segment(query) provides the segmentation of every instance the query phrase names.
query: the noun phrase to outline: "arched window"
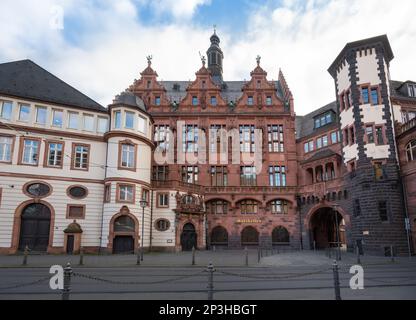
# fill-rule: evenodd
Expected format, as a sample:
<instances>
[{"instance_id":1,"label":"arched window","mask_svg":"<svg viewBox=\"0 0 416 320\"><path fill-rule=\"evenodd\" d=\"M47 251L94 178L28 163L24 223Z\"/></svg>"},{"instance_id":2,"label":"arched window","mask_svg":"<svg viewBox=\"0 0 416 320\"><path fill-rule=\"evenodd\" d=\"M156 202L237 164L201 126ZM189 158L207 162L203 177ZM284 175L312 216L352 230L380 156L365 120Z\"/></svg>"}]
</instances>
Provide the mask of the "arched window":
<instances>
[{"instance_id":1,"label":"arched window","mask_svg":"<svg viewBox=\"0 0 416 320\"><path fill-rule=\"evenodd\" d=\"M284 200L275 200L270 203L270 205L272 214L288 214L288 201Z\"/></svg>"},{"instance_id":2,"label":"arched window","mask_svg":"<svg viewBox=\"0 0 416 320\"><path fill-rule=\"evenodd\" d=\"M285 244L290 243L290 237L289 233L287 229L281 226L280 226L276 228L275 228L272 233L272 240L273 244Z\"/></svg>"},{"instance_id":3,"label":"arched window","mask_svg":"<svg viewBox=\"0 0 416 320\"><path fill-rule=\"evenodd\" d=\"M416 160L416 140L414 140L410 142L406 147L407 158L408 162Z\"/></svg>"},{"instance_id":4,"label":"arched window","mask_svg":"<svg viewBox=\"0 0 416 320\"><path fill-rule=\"evenodd\" d=\"M222 226L218 226L214 228L211 233L211 245L228 245L228 234L227 230L223 227Z\"/></svg>"},{"instance_id":5,"label":"arched window","mask_svg":"<svg viewBox=\"0 0 416 320\"><path fill-rule=\"evenodd\" d=\"M254 245L258 245L259 243L259 233L255 228L251 226L248 226L244 228L241 233L241 244L244 246Z\"/></svg>"},{"instance_id":6,"label":"arched window","mask_svg":"<svg viewBox=\"0 0 416 320\"><path fill-rule=\"evenodd\" d=\"M194 196L190 195L187 195L182 198L182 203L185 204L195 204L196 202L196 200Z\"/></svg>"},{"instance_id":7,"label":"arched window","mask_svg":"<svg viewBox=\"0 0 416 320\"><path fill-rule=\"evenodd\" d=\"M135 228L135 223L133 219L127 216L122 216L118 218L117 218L114 223L114 231L117 232L134 232Z\"/></svg>"},{"instance_id":8,"label":"arched window","mask_svg":"<svg viewBox=\"0 0 416 320\"><path fill-rule=\"evenodd\" d=\"M240 204L241 210L241 214L257 214L258 210L258 202L254 200L242 200Z\"/></svg>"}]
</instances>

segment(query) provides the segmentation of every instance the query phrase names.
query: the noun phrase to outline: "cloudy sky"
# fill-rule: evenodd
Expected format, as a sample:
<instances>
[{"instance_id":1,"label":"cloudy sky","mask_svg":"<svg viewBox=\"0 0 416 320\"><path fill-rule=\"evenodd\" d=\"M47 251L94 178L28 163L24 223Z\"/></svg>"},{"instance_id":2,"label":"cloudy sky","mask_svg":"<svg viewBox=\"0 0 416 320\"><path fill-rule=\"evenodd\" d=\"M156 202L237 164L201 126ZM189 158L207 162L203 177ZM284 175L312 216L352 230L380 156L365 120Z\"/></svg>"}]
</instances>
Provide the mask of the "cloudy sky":
<instances>
[{"instance_id":1,"label":"cloudy sky","mask_svg":"<svg viewBox=\"0 0 416 320\"><path fill-rule=\"evenodd\" d=\"M391 77L398 80L416 79L416 20L414 16L416 5L414 0L275 0L56 0L1 0L2 21L0 31L0 62L4 62L29 58L102 104L107 106L116 94L126 89L146 66L146 56L152 54L154 67L162 80L192 80L200 66L199 52L204 54L209 46L209 38L216 23L225 57L224 64L224 76L226 80L238 80L249 79L250 72L255 66L255 56L262 55L262 67L267 71L269 79L276 79L281 67L294 94L296 113L303 115L335 99L333 82L326 70L347 42L387 33L396 56L391 66Z\"/></svg>"}]
</instances>

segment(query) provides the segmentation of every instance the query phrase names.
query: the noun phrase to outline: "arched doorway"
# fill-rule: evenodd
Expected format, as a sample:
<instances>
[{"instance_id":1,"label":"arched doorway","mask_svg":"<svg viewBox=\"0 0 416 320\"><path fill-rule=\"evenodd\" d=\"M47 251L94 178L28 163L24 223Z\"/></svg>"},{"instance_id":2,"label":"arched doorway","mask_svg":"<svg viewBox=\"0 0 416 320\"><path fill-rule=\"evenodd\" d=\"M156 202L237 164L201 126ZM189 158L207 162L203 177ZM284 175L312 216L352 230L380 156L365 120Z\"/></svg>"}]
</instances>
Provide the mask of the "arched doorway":
<instances>
[{"instance_id":1,"label":"arched doorway","mask_svg":"<svg viewBox=\"0 0 416 320\"><path fill-rule=\"evenodd\" d=\"M241 233L241 245L244 246L258 246L259 244L259 234L257 230L253 227L249 226L243 229Z\"/></svg>"},{"instance_id":2,"label":"arched doorway","mask_svg":"<svg viewBox=\"0 0 416 320\"><path fill-rule=\"evenodd\" d=\"M30 250L38 252L46 252L48 248L49 242L50 229L51 219L51 213L50 209L46 206L40 203L32 203L25 207L22 212L21 216L21 220L19 244L19 250L23 251L27 245Z\"/></svg>"},{"instance_id":3,"label":"arched doorway","mask_svg":"<svg viewBox=\"0 0 416 320\"><path fill-rule=\"evenodd\" d=\"M340 213L335 211L329 207L324 207L317 210L312 216L310 220L311 240L311 246L313 247L314 242L317 249L323 249L331 247L338 247L338 240L342 248L346 245L345 228L345 222L343 217Z\"/></svg>"},{"instance_id":4,"label":"arched doorway","mask_svg":"<svg viewBox=\"0 0 416 320\"><path fill-rule=\"evenodd\" d=\"M272 232L272 244L275 245L289 245L290 243L290 235L287 229L281 226L274 228Z\"/></svg>"},{"instance_id":5,"label":"arched doorway","mask_svg":"<svg viewBox=\"0 0 416 320\"><path fill-rule=\"evenodd\" d=\"M182 250L185 251L189 251L193 249L194 247L197 248L197 234L195 230L195 226L191 223L188 223L184 225L183 230L181 236L181 242Z\"/></svg>"},{"instance_id":6,"label":"arched doorway","mask_svg":"<svg viewBox=\"0 0 416 320\"><path fill-rule=\"evenodd\" d=\"M134 234L136 226L135 225L135 221L130 217L126 215L123 215L114 220L114 229L113 252L115 254L130 254L134 253L134 246L135 240Z\"/></svg>"},{"instance_id":7,"label":"arched doorway","mask_svg":"<svg viewBox=\"0 0 416 320\"><path fill-rule=\"evenodd\" d=\"M214 246L228 246L228 234L227 230L223 227L222 226L218 226L214 228L211 233L211 245Z\"/></svg>"}]
</instances>

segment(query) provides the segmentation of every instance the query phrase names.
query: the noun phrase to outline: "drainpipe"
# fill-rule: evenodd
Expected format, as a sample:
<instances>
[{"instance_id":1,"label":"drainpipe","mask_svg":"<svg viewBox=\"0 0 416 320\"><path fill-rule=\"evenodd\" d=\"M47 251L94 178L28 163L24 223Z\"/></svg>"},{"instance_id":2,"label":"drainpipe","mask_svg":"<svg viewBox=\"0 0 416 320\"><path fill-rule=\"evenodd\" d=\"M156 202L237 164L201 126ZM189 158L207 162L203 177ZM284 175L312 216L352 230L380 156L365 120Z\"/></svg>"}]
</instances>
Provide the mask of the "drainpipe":
<instances>
[{"instance_id":1,"label":"drainpipe","mask_svg":"<svg viewBox=\"0 0 416 320\"><path fill-rule=\"evenodd\" d=\"M153 200L154 195L154 192L152 188L151 193L151 198L150 215L150 227L149 225L150 231L149 248L149 252L152 252L152 244L153 224L153 205L154 199Z\"/></svg>"},{"instance_id":2,"label":"drainpipe","mask_svg":"<svg viewBox=\"0 0 416 320\"><path fill-rule=\"evenodd\" d=\"M299 213L299 221L300 239L300 249L303 250L303 231L302 222L301 205L301 199L298 195L297 200L297 209Z\"/></svg>"},{"instance_id":3,"label":"drainpipe","mask_svg":"<svg viewBox=\"0 0 416 320\"><path fill-rule=\"evenodd\" d=\"M101 252L101 247L103 239L103 233L104 215L104 208L105 204L103 200L103 202L101 220L101 227L100 238L99 249L98 253L100 256ZM108 140L107 142L106 154L105 163L105 175L104 179L108 178L107 177L108 171L108 155L109 149L108 151L109 145ZM104 185L104 192L105 190L105 183ZM110 189L110 193L111 195L111 191Z\"/></svg>"}]
</instances>

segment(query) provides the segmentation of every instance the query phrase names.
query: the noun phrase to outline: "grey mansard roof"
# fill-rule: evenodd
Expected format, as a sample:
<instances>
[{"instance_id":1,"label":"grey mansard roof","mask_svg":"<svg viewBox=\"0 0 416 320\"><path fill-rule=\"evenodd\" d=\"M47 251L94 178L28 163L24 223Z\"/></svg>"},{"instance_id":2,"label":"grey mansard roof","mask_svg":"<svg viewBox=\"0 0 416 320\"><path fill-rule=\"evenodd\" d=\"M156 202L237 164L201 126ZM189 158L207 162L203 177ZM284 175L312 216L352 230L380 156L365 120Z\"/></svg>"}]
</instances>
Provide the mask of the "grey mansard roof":
<instances>
[{"instance_id":1,"label":"grey mansard roof","mask_svg":"<svg viewBox=\"0 0 416 320\"><path fill-rule=\"evenodd\" d=\"M399 81L392 81L394 80L390 81L390 85L391 89L390 89L392 97L402 99L406 99L414 102L416 101L416 97L410 97L408 92L407 85L408 84L416 84L416 82L414 81L403 81L405 82Z\"/></svg>"},{"instance_id":2,"label":"grey mansard roof","mask_svg":"<svg viewBox=\"0 0 416 320\"><path fill-rule=\"evenodd\" d=\"M144 103L143 100L134 94L128 91L125 91L115 97L113 104L114 105L120 104L137 108L141 109L141 110L146 112L146 108Z\"/></svg>"},{"instance_id":3,"label":"grey mansard roof","mask_svg":"<svg viewBox=\"0 0 416 320\"><path fill-rule=\"evenodd\" d=\"M0 64L0 94L51 103L58 104L107 113L107 109L82 93L58 78L38 65L30 60L22 60L18 61Z\"/></svg>"},{"instance_id":4,"label":"grey mansard roof","mask_svg":"<svg viewBox=\"0 0 416 320\"><path fill-rule=\"evenodd\" d=\"M316 130L314 129L315 125L314 118L329 111L333 111L337 115L337 105L336 101L334 101L304 116L297 116L295 123L296 127L297 139L301 139L302 138L307 137L313 134L317 134L322 131L323 132L327 131L328 129L336 126L336 121L329 125L327 125Z\"/></svg>"}]
</instances>

